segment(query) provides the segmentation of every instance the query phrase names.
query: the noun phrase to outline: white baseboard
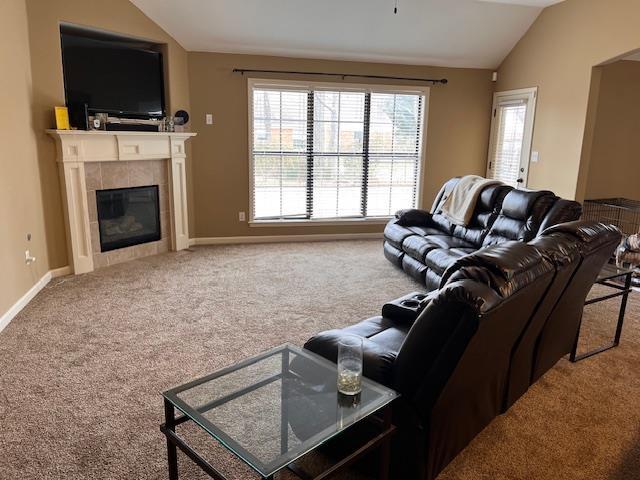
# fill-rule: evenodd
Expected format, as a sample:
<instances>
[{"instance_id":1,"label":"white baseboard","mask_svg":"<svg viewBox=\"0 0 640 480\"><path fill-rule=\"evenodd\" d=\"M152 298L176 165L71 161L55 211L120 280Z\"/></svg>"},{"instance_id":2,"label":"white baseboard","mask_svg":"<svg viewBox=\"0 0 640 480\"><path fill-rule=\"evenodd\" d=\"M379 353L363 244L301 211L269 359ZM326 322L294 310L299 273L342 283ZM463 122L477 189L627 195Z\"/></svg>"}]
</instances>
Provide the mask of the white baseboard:
<instances>
[{"instance_id":1,"label":"white baseboard","mask_svg":"<svg viewBox=\"0 0 640 480\"><path fill-rule=\"evenodd\" d=\"M72 273L71 267L67 266L48 271L39 279L37 283L30 288L10 309L0 316L0 332L4 329L19 312L45 287L52 279Z\"/></svg>"},{"instance_id":2,"label":"white baseboard","mask_svg":"<svg viewBox=\"0 0 640 480\"><path fill-rule=\"evenodd\" d=\"M72 274L73 272L72 268L69 266L64 266L66 267L61 267L56 269L50 270L49 273L51 273L51 278L56 278Z\"/></svg>"},{"instance_id":3,"label":"white baseboard","mask_svg":"<svg viewBox=\"0 0 640 480\"><path fill-rule=\"evenodd\" d=\"M207 237L193 238L189 240L189 246L200 245L246 244L267 243L303 242L318 241L356 240L369 239L383 239L383 232L375 232L373 233L326 234L279 235L263 236L262 235L248 236L222 237Z\"/></svg>"}]
</instances>

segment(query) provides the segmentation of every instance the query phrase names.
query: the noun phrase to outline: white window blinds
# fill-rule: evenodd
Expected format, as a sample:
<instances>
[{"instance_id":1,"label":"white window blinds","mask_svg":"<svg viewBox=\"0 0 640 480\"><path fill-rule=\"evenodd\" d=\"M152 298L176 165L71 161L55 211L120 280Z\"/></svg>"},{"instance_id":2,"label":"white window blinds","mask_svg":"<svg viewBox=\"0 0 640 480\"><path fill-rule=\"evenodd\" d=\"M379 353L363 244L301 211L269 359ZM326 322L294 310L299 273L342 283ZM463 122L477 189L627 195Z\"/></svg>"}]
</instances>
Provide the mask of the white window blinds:
<instances>
[{"instance_id":1,"label":"white window blinds","mask_svg":"<svg viewBox=\"0 0 640 480\"><path fill-rule=\"evenodd\" d=\"M527 100L512 100L499 103L496 108L494 121L496 130L493 150L490 157L490 165L491 177L516 188L520 174L523 143L525 132L525 124L527 109Z\"/></svg>"},{"instance_id":2,"label":"white window blinds","mask_svg":"<svg viewBox=\"0 0 640 480\"><path fill-rule=\"evenodd\" d=\"M415 207L417 197L419 164L421 153L424 95L331 89L290 89L268 87L253 87L252 98L252 178L253 220L338 219L389 216L399 209Z\"/></svg>"},{"instance_id":3,"label":"white window blinds","mask_svg":"<svg viewBox=\"0 0 640 480\"><path fill-rule=\"evenodd\" d=\"M254 90L253 95L253 178L254 218L305 218L308 210L307 205L307 103L308 91L288 91Z\"/></svg>"},{"instance_id":4,"label":"white window blinds","mask_svg":"<svg viewBox=\"0 0 640 480\"><path fill-rule=\"evenodd\" d=\"M376 93L372 93L371 100L367 186L367 213L373 216L388 216L400 209L415 205L417 192L419 163L421 148L421 133L423 96Z\"/></svg>"},{"instance_id":5,"label":"white window blinds","mask_svg":"<svg viewBox=\"0 0 640 480\"><path fill-rule=\"evenodd\" d=\"M316 91L314 95L313 136L313 205L312 218L334 218L362 216L362 206L364 137L364 116L365 94L360 92Z\"/></svg>"}]
</instances>

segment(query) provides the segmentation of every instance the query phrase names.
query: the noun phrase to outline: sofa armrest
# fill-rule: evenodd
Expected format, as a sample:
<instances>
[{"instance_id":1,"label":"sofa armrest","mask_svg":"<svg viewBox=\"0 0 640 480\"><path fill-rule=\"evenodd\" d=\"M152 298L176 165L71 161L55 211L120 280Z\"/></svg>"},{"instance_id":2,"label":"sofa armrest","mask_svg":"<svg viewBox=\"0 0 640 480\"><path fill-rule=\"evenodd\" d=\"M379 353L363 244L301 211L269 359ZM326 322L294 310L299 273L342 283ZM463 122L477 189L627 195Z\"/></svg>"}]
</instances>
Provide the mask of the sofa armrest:
<instances>
[{"instance_id":1,"label":"sofa armrest","mask_svg":"<svg viewBox=\"0 0 640 480\"><path fill-rule=\"evenodd\" d=\"M394 217L397 219L396 223L401 226L427 226L431 225L431 221L432 217L431 213L427 211L418 209L406 209L397 211Z\"/></svg>"},{"instance_id":2,"label":"sofa armrest","mask_svg":"<svg viewBox=\"0 0 640 480\"><path fill-rule=\"evenodd\" d=\"M304 348L325 358L337 364L338 350L338 346L341 339L345 336L352 336L354 335L362 337L363 343L363 375L368 378L388 386L390 386L393 380L393 367L395 360L395 355L384 345L375 342L365 336L359 335L357 331L353 331L349 328L341 330L335 329L321 332L313 336L304 344ZM378 322L385 321L380 317L374 317L364 322L371 321Z\"/></svg>"},{"instance_id":3,"label":"sofa armrest","mask_svg":"<svg viewBox=\"0 0 640 480\"><path fill-rule=\"evenodd\" d=\"M438 291L433 291L429 293L418 292L416 291L386 303L382 306L382 316L397 323L412 325L420 314L428 304L436 295Z\"/></svg>"}]
</instances>

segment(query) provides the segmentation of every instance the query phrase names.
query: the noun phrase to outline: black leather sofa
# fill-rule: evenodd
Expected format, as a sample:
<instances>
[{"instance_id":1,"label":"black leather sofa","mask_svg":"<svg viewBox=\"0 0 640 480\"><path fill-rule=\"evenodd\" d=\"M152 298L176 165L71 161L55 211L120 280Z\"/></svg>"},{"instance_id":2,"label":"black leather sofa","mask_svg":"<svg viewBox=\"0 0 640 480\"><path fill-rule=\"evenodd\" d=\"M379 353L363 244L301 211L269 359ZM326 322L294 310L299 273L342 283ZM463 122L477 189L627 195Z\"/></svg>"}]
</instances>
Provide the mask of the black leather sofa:
<instances>
[{"instance_id":1,"label":"black leather sofa","mask_svg":"<svg viewBox=\"0 0 640 480\"><path fill-rule=\"evenodd\" d=\"M530 242L510 241L492 245L459 258L442 273L442 288L428 294L416 292L384 306L382 314L346 328L319 333L306 342L304 347L336 362L338 341L345 333L364 336L364 375L395 389L402 395L394 407L394 420L399 432L393 441L393 478L432 480L494 418L508 409L531 385L563 356L570 352L577 337L584 300L598 273L619 243L621 235L615 227L593 222L574 222L551 226Z\"/></svg>"},{"instance_id":2,"label":"black leather sofa","mask_svg":"<svg viewBox=\"0 0 640 480\"><path fill-rule=\"evenodd\" d=\"M458 259L481 248L511 240L526 242L531 240L540 232L552 225L580 219L582 209L578 202L562 199L547 191L529 191L517 190L505 185L493 185L485 188L480 195L470 224L464 227L453 224L443 215L415 209L399 211L387 225L384 232L384 254L393 263L431 290L439 288L442 284L442 276L445 270ZM453 178L444 184L433 203L432 212L436 210L444 193L458 182L460 178Z\"/></svg>"}]
</instances>

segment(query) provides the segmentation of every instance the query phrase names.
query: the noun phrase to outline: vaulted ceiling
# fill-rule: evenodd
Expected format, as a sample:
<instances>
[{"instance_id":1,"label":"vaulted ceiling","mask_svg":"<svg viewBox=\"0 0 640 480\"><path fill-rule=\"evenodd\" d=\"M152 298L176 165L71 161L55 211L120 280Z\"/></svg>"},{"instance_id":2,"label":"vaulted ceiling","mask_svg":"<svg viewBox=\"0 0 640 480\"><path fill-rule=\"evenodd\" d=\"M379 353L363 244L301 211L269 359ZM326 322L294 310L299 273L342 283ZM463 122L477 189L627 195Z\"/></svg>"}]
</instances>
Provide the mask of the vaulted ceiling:
<instances>
[{"instance_id":1,"label":"vaulted ceiling","mask_svg":"<svg viewBox=\"0 0 640 480\"><path fill-rule=\"evenodd\" d=\"M496 68L538 16L542 9L559 0L397 0L398 12L394 14L395 0L130 0L141 10L170 34L187 50L287 56L298 57L464 67Z\"/></svg>"}]
</instances>

